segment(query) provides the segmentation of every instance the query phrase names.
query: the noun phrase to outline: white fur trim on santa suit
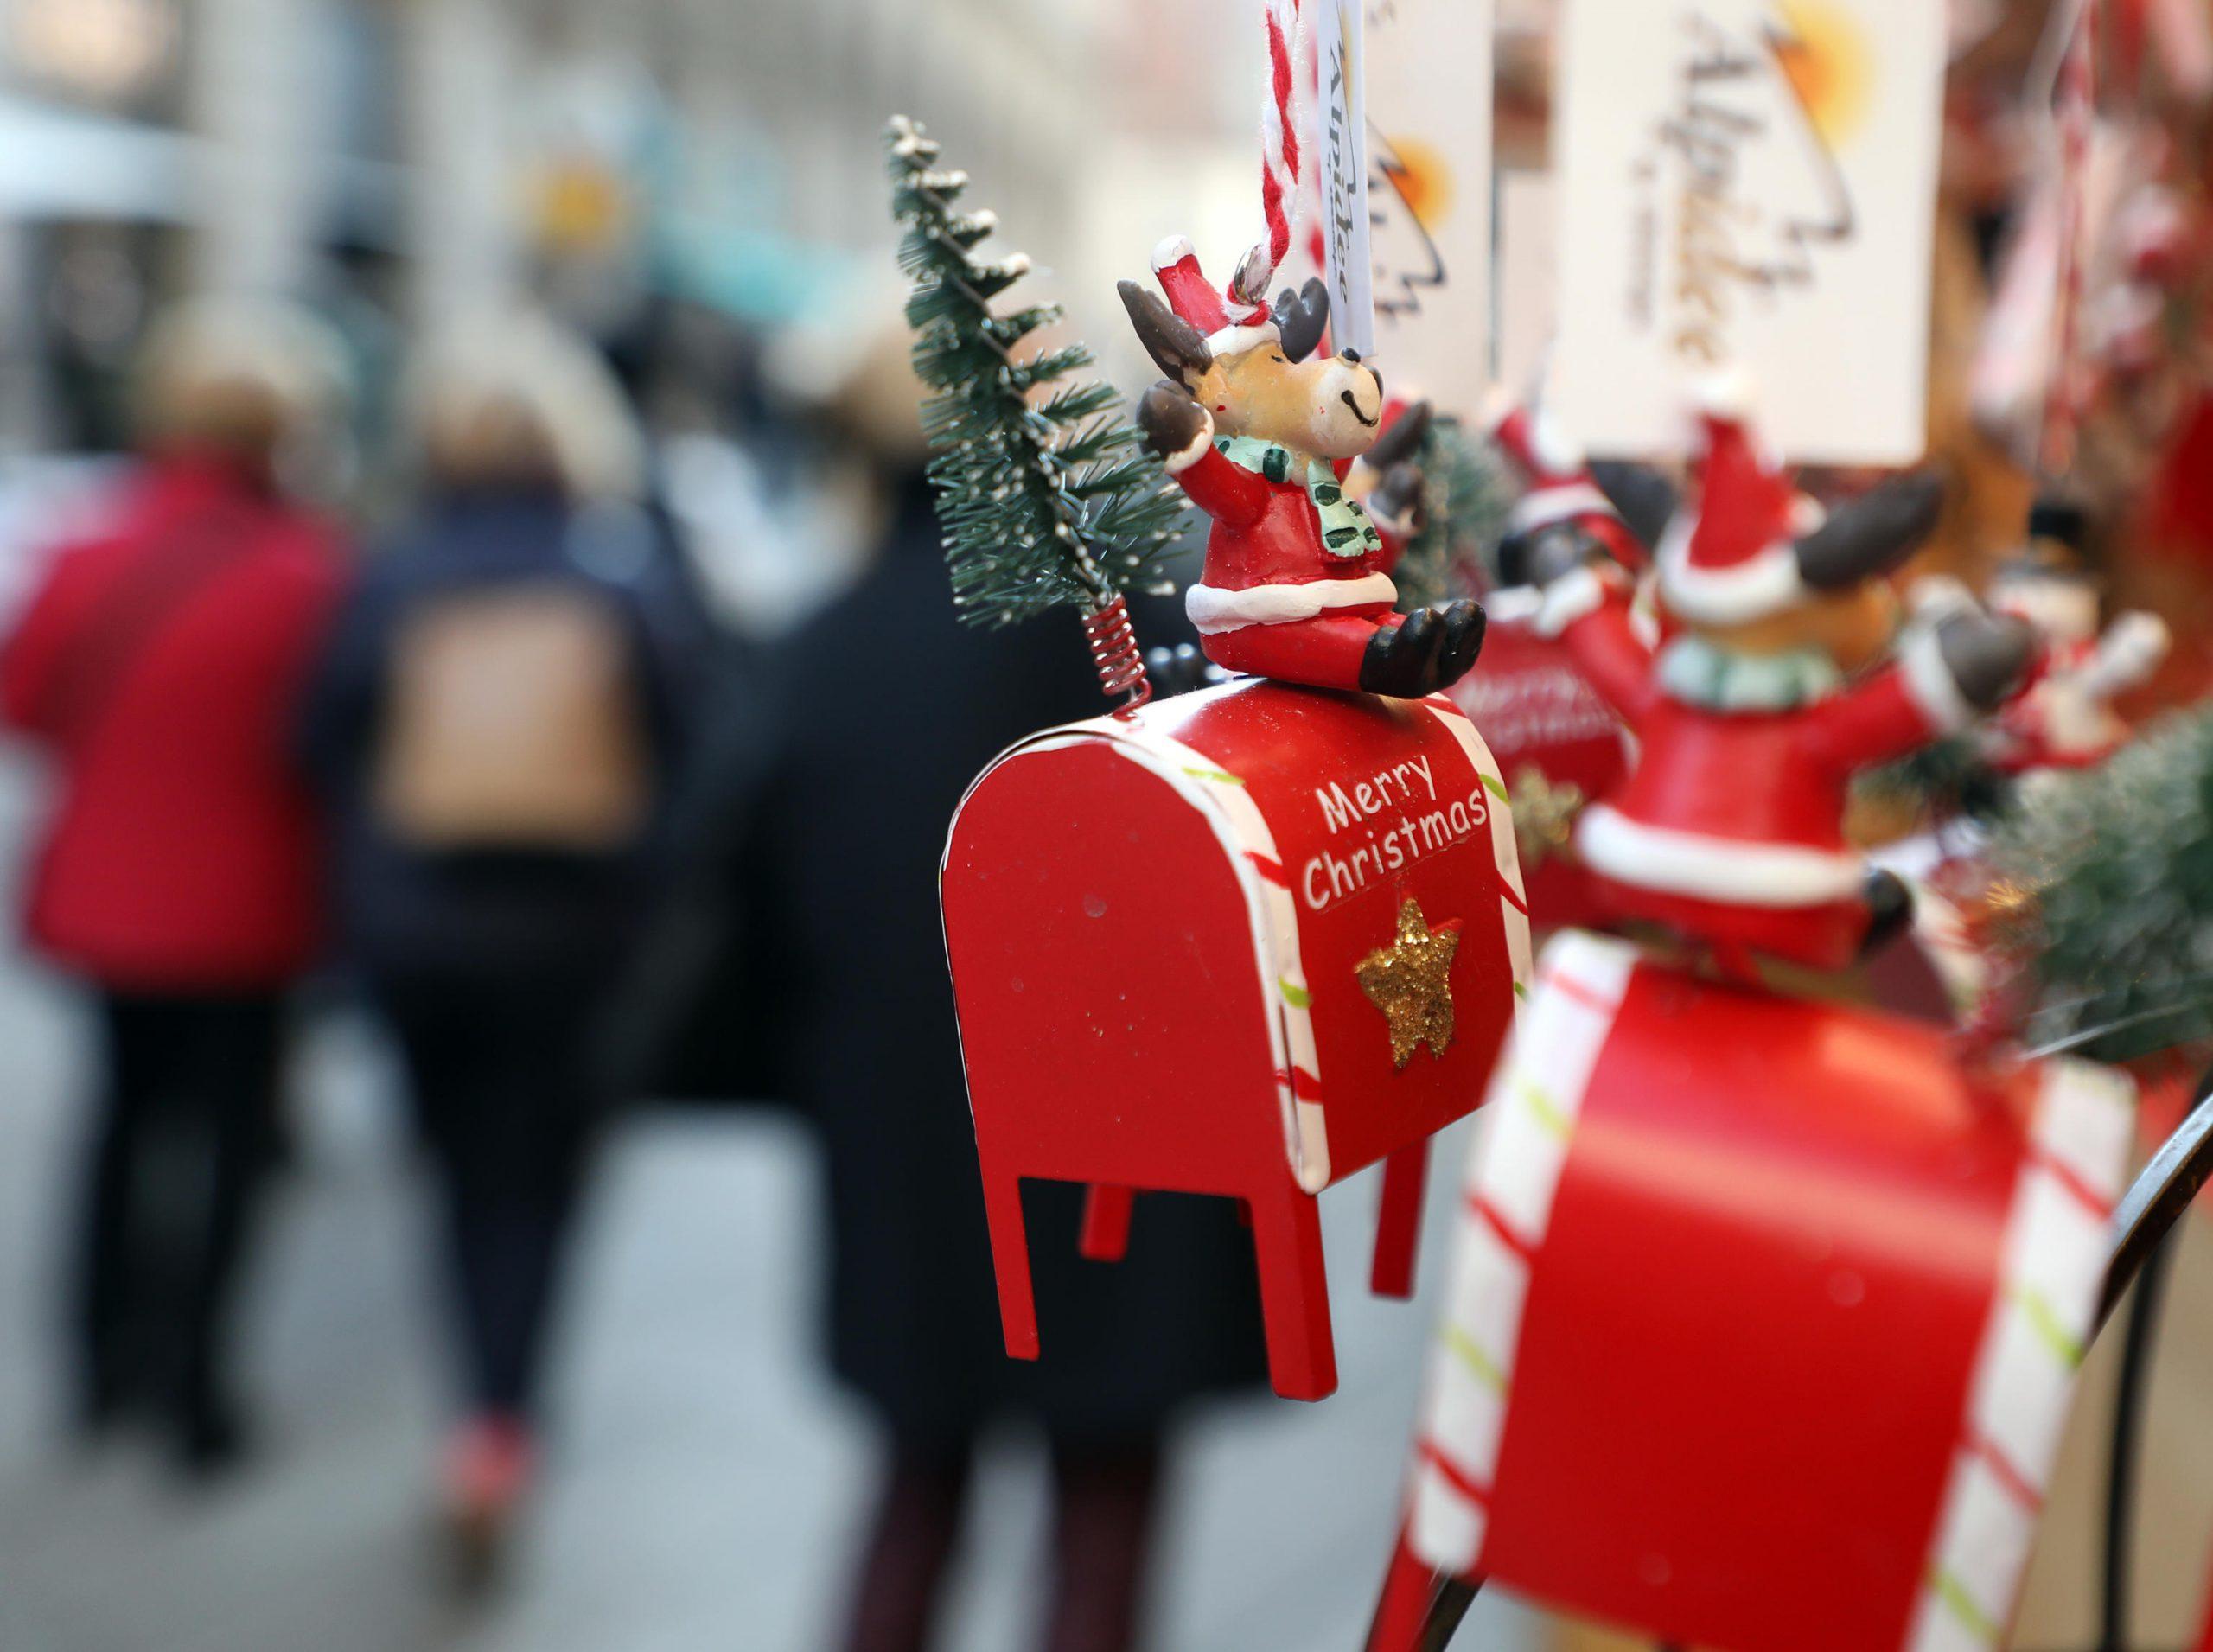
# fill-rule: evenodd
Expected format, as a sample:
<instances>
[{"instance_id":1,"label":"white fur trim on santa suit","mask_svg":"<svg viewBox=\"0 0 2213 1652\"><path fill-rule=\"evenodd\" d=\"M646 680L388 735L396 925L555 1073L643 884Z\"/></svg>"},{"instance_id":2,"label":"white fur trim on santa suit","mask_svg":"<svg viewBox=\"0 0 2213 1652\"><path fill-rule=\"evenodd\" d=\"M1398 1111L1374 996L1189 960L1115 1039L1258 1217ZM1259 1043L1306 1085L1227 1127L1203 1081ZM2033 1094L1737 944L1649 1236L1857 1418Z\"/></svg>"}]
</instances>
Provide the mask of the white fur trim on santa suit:
<instances>
[{"instance_id":1,"label":"white fur trim on santa suit","mask_svg":"<svg viewBox=\"0 0 2213 1652\"><path fill-rule=\"evenodd\" d=\"M1197 462L1212 446L1215 434L1211 414L1201 408L1204 421L1198 433L1184 449L1165 456L1163 465L1170 476L1178 475Z\"/></svg>"},{"instance_id":2,"label":"white fur trim on santa suit","mask_svg":"<svg viewBox=\"0 0 2213 1652\"><path fill-rule=\"evenodd\" d=\"M2047 639L2078 642L2097 635L2101 598L2095 586L2084 579L2000 571L1991 585L1991 610L2028 621Z\"/></svg>"},{"instance_id":3,"label":"white fur trim on santa suit","mask_svg":"<svg viewBox=\"0 0 2213 1652\"><path fill-rule=\"evenodd\" d=\"M1528 431L1533 456L1553 475L1572 475L1585 470L1588 456L1541 406L1532 409L1528 420Z\"/></svg>"},{"instance_id":4,"label":"white fur trim on santa suit","mask_svg":"<svg viewBox=\"0 0 2213 1652\"><path fill-rule=\"evenodd\" d=\"M1972 590L1961 580L1951 575L1934 574L1916 577L1907 591L1908 609L1916 617L1929 622L1943 615L1974 608L1978 605Z\"/></svg>"},{"instance_id":5,"label":"white fur trim on santa suit","mask_svg":"<svg viewBox=\"0 0 2213 1652\"><path fill-rule=\"evenodd\" d=\"M1610 501L1594 483L1578 482L1539 488L1523 496L1510 511L1505 525L1508 534L1527 533L1577 517L1592 515L1613 517L1617 514Z\"/></svg>"},{"instance_id":6,"label":"white fur trim on santa suit","mask_svg":"<svg viewBox=\"0 0 2213 1652\"><path fill-rule=\"evenodd\" d=\"M1729 365L1702 375L1690 387L1690 401L1694 412L1740 423L1750 423L1757 410L1757 384L1750 371L1740 365Z\"/></svg>"},{"instance_id":7,"label":"white fur trim on santa suit","mask_svg":"<svg viewBox=\"0 0 2213 1652\"><path fill-rule=\"evenodd\" d=\"M1666 528L1655 557L1661 594L1668 607L1680 617L1696 623L1733 625L1759 619L1795 604L1808 593L1800 573L1794 544L1774 542L1748 559L1725 569L1699 568L1690 563L1690 541L1695 524L1690 513L1679 513Z\"/></svg>"},{"instance_id":8,"label":"white fur trim on santa suit","mask_svg":"<svg viewBox=\"0 0 2213 1652\"><path fill-rule=\"evenodd\" d=\"M1916 705L1945 732L1957 731L1974 722L1980 713L1961 692L1948 665L1944 660L1934 622L1917 621L1904 628L1897 652L1908 690Z\"/></svg>"},{"instance_id":9,"label":"white fur trim on santa suit","mask_svg":"<svg viewBox=\"0 0 2213 1652\"><path fill-rule=\"evenodd\" d=\"M2149 677L2165 659L2172 643L2169 627L2157 615L2132 610L2115 618L2076 679L2085 692L2100 698L2111 698L2135 686Z\"/></svg>"},{"instance_id":10,"label":"white fur trim on santa suit","mask_svg":"<svg viewBox=\"0 0 2213 1652\"><path fill-rule=\"evenodd\" d=\"M1556 638L1569 626L1603 606L1608 593L1608 585L1598 568L1585 565L1545 585L1533 618L1533 628L1541 637Z\"/></svg>"},{"instance_id":11,"label":"white fur trim on santa suit","mask_svg":"<svg viewBox=\"0 0 2213 1652\"><path fill-rule=\"evenodd\" d=\"M1638 888L1744 906L1783 909L1821 906L1856 897L1862 890L1865 863L1857 852L1813 849L1711 836L1658 826L1633 820L1604 803L1586 809L1577 831L1576 847L1586 864L1603 875Z\"/></svg>"},{"instance_id":12,"label":"white fur trim on santa suit","mask_svg":"<svg viewBox=\"0 0 2213 1652\"><path fill-rule=\"evenodd\" d=\"M1182 235L1170 235L1158 243L1151 255L1151 267L1156 274L1185 259L1196 258L1195 245L1189 237Z\"/></svg>"},{"instance_id":13,"label":"white fur trim on santa suit","mask_svg":"<svg viewBox=\"0 0 2213 1652\"><path fill-rule=\"evenodd\" d=\"M1215 635L1251 626L1285 623L1316 618L1326 612L1347 607L1395 604L1397 588L1388 576L1377 571L1356 579L1323 579L1307 583L1269 584L1236 590L1195 584L1186 591L1186 614L1202 635Z\"/></svg>"},{"instance_id":14,"label":"white fur trim on santa suit","mask_svg":"<svg viewBox=\"0 0 2213 1652\"><path fill-rule=\"evenodd\" d=\"M1209 354L1218 360L1240 354L1254 348L1279 343L1280 331L1272 320L1228 326L1208 335L1205 341Z\"/></svg>"}]
</instances>

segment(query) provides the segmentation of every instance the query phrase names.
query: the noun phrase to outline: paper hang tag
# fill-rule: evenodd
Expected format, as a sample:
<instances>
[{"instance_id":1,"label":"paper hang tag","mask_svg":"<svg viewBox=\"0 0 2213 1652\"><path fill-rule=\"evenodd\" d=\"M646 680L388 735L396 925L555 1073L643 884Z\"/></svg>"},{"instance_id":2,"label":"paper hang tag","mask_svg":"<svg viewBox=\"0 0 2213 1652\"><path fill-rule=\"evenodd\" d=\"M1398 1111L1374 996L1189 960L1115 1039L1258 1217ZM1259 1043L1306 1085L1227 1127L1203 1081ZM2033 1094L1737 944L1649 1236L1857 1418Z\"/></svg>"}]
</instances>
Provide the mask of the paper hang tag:
<instances>
[{"instance_id":1,"label":"paper hang tag","mask_svg":"<svg viewBox=\"0 0 2213 1652\"><path fill-rule=\"evenodd\" d=\"M1491 382L1491 9L1489 0L1368 0L1362 51L1368 217L1377 352L1389 381L1432 399L1442 410L1470 413L1482 405Z\"/></svg>"},{"instance_id":2,"label":"paper hang tag","mask_svg":"<svg viewBox=\"0 0 2213 1652\"><path fill-rule=\"evenodd\" d=\"M1336 348L1371 358L1376 347L1368 182L1362 0L1319 0L1313 13L1319 85L1314 111L1313 151L1318 157L1326 277L1331 303L1332 336Z\"/></svg>"},{"instance_id":3,"label":"paper hang tag","mask_svg":"<svg viewBox=\"0 0 2213 1652\"><path fill-rule=\"evenodd\" d=\"M1793 460L1849 463L1907 463L1923 450L1933 226L1947 35L1945 8L1921 0L1686 0L1663 6L1570 0L1562 25L1562 92L1556 143L1562 171L1559 329L1552 410L1584 444L1599 454L1668 455L1683 450L1687 389L1718 367L1749 369L1763 433Z\"/></svg>"}]
</instances>

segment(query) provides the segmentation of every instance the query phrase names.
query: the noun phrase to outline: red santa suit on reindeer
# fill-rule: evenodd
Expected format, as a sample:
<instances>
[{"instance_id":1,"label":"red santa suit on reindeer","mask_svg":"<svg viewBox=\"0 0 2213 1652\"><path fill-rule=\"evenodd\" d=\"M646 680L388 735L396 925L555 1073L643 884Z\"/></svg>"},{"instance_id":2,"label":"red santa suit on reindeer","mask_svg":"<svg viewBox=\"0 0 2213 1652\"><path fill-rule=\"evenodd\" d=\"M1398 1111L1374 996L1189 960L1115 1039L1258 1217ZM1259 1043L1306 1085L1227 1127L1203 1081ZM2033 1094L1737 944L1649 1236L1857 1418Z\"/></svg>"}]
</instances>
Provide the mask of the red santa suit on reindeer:
<instances>
[{"instance_id":1,"label":"red santa suit on reindeer","mask_svg":"<svg viewBox=\"0 0 2213 1652\"><path fill-rule=\"evenodd\" d=\"M2024 631L1964 609L1925 615L1904 633L1893 661L1849 682L1815 627L1790 621L1887 571L1908 556L1935 520L1936 489L1923 479L1905 478L1827 520L1756 447L1740 418L1717 410L1701 417L1705 449L1692 494L1664 533L1655 556L1661 606L1683 629L1660 646L1638 631L1618 579L1585 564L1549 582L1538 626L1563 635L1585 675L1630 727L1641 750L1624 782L1581 818L1575 841L1599 900L1622 918L1655 922L1709 943L1727 956L1756 951L1827 969L1849 964L1871 928L1865 866L1842 832L1847 785L1859 770L1899 756L1969 721L2015 687L2031 647Z\"/></svg>"},{"instance_id":2,"label":"red santa suit on reindeer","mask_svg":"<svg viewBox=\"0 0 2213 1652\"><path fill-rule=\"evenodd\" d=\"M1516 585L1526 577L1514 564L1513 548L1566 525L1593 538L1617 564L1633 572L1642 571L1649 559L1647 548L1598 482L1581 450L1538 406L1507 405L1494 408L1489 423L1490 440L1524 477L1527 488L1507 516L1502 545L1501 584Z\"/></svg>"},{"instance_id":3,"label":"red santa suit on reindeer","mask_svg":"<svg viewBox=\"0 0 2213 1652\"><path fill-rule=\"evenodd\" d=\"M1531 580L1532 550L1545 537L1565 534L1599 546L1621 567L1640 571L1650 560L1643 542L1603 490L1578 449L1536 407L1495 406L1487 420L1490 442L1527 487L1508 516L1484 599L1489 627L1479 664L1450 692L1483 733L1508 783L1532 919L1540 928L1604 925L1609 915L1592 900L1586 875L1570 849L1574 822L1591 801L1611 792L1629 767L1629 741L1610 705L1587 683L1567 643L1535 628L1543 597Z\"/></svg>"},{"instance_id":4,"label":"red santa suit on reindeer","mask_svg":"<svg viewBox=\"0 0 2213 1652\"><path fill-rule=\"evenodd\" d=\"M2120 615L2100 634L2101 591L2090 575L2058 557L2081 555L2088 528L2080 509L2064 502L2041 501L2031 517L2031 552L2000 568L1990 588L1990 605L2033 625L2044 643L2045 660L2036 681L1987 731L1987 748L1996 768L2009 775L2087 768L2101 762L2128 740L2130 726L2114 709L2114 700L2152 677L2171 646L2167 626L2153 614L2133 611Z\"/></svg>"}]
</instances>

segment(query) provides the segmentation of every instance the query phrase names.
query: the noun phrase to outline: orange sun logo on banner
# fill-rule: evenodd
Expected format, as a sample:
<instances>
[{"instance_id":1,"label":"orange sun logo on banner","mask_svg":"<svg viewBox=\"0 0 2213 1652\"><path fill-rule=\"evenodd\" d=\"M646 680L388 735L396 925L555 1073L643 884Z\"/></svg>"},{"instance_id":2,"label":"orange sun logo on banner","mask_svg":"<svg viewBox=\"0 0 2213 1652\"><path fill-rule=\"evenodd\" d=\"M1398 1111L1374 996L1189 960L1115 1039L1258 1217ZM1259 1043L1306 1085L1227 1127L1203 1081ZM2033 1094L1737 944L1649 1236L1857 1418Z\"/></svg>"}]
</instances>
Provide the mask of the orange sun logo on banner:
<instances>
[{"instance_id":1,"label":"orange sun logo on banner","mask_svg":"<svg viewBox=\"0 0 2213 1652\"><path fill-rule=\"evenodd\" d=\"M1777 24L1770 34L1770 46L1779 68L1824 146L1833 153L1850 141L1863 124L1872 99L1875 57L1857 19L1827 0L1776 0Z\"/></svg>"},{"instance_id":2,"label":"orange sun logo on banner","mask_svg":"<svg viewBox=\"0 0 2213 1652\"><path fill-rule=\"evenodd\" d=\"M1414 137L1393 137L1381 148L1376 162L1393 191L1424 229L1434 231L1444 224L1452 207L1454 195L1451 169L1444 154L1433 145Z\"/></svg>"}]
</instances>

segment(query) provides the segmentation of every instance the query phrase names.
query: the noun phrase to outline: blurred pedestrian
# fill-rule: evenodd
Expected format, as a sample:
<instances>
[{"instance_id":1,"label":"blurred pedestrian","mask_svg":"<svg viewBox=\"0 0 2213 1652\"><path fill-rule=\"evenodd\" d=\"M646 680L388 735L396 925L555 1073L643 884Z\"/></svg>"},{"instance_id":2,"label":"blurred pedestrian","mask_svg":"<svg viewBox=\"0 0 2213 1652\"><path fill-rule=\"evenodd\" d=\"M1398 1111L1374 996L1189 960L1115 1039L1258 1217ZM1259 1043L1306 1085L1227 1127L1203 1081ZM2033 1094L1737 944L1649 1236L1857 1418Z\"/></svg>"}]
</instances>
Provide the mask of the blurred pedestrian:
<instances>
[{"instance_id":1,"label":"blurred pedestrian","mask_svg":"<svg viewBox=\"0 0 2213 1652\"><path fill-rule=\"evenodd\" d=\"M314 684L303 734L309 761L336 816L339 904L349 958L397 1038L443 1198L443 1247L459 1340L462 1417L448 1443L443 1492L459 1559L475 1579L495 1560L533 1477L546 1332L593 1140L613 1097L603 1015L655 880L695 634L687 586L653 519L635 502L642 469L639 436L616 383L588 347L543 319L490 316L430 350L415 394L425 494L417 518L366 565Z\"/></svg>"},{"instance_id":2,"label":"blurred pedestrian","mask_svg":"<svg viewBox=\"0 0 2213 1652\"><path fill-rule=\"evenodd\" d=\"M0 711L54 758L61 794L30 883L28 928L32 942L91 985L98 997L106 1078L77 1239L73 1317L77 1419L92 1431L143 1402L166 1421L183 1464L205 1470L230 1462L241 1441L227 1355L235 1281L257 1193L271 1164L288 992L318 952L320 832L288 741L299 689L344 579L337 529L286 494L285 479L337 411L341 380L335 348L307 317L271 305L203 301L166 317L152 333L138 387L140 462L126 474L101 533L61 552L0 658Z\"/></svg>"},{"instance_id":3,"label":"blurred pedestrian","mask_svg":"<svg viewBox=\"0 0 2213 1652\"><path fill-rule=\"evenodd\" d=\"M800 629L771 660L782 733L739 858L751 967L724 1012L731 1032L777 1045L781 1088L812 1113L827 1158L830 1358L838 1375L868 1403L884 1435L881 1481L836 1642L851 1652L915 1652L932 1643L983 1432L1009 1421L1043 1433L1053 1479L1049 1602L1036 1643L1054 1652L1122 1652L1137 1640L1170 1425L1194 1398L1257 1384L1264 1372L1253 1254L1228 1202L1161 1194L1140 1201L1126 1260L1109 1266L1078 1259L1079 1189L1033 1184L1026 1203L1047 1360L1017 1363L1004 1354L937 901L937 872L947 826L964 788L993 754L1022 733L1105 709L1074 620L985 633L956 623L931 501L904 328L892 324L843 348L809 340L798 359L831 405L834 437L872 469L884 524L875 564L851 592Z\"/></svg>"}]
</instances>

